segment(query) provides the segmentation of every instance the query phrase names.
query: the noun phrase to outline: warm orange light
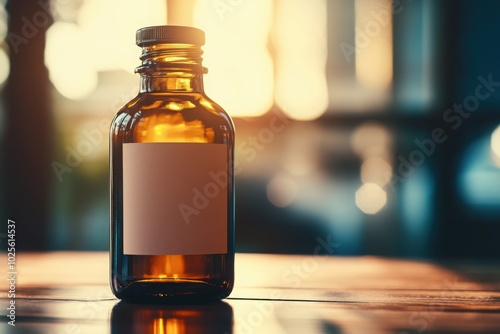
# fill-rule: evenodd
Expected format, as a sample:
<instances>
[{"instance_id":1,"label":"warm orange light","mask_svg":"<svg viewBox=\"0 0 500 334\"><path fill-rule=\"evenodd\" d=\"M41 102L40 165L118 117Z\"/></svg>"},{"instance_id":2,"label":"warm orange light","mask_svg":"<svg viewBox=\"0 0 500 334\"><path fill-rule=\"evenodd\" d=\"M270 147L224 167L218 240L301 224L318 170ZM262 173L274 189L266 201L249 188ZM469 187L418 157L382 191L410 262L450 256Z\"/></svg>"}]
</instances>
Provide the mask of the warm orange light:
<instances>
[{"instance_id":1,"label":"warm orange light","mask_svg":"<svg viewBox=\"0 0 500 334\"><path fill-rule=\"evenodd\" d=\"M83 2L76 19L76 23L68 23L61 21L56 21L47 32L47 44L45 50L45 59L50 75L50 79L58 91L68 99L82 99L94 91L98 83L98 73L102 71L117 70L123 70L132 73L134 69L139 63L140 50L134 43L135 32L139 27L158 24L166 24L166 11L165 0L144 0L139 7L134 0L121 0L119 7L114 0L88 0ZM110 24L110 17L113 17L113 24Z\"/></svg>"},{"instance_id":2,"label":"warm orange light","mask_svg":"<svg viewBox=\"0 0 500 334\"><path fill-rule=\"evenodd\" d=\"M384 90L388 88L392 81L393 72L392 65L392 0L380 0L375 3L370 0L355 0L355 45L356 51L355 60L356 76L358 81L363 85L369 88L377 90Z\"/></svg>"},{"instance_id":3,"label":"warm orange light","mask_svg":"<svg viewBox=\"0 0 500 334\"><path fill-rule=\"evenodd\" d=\"M204 48L204 63L209 70L209 74L205 76L205 90L210 97L219 102L224 109L232 116L258 116L263 114L271 108L273 101L273 64L267 48L268 36L272 21L272 2L265 0L239 1L214 1L198 0L195 5L194 24L206 32L206 44Z\"/></svg>"},{"instance_id":4,"label":"warm orange light","mask_svg":"<svg viewBox=\"0 0 500 334\"><path fill-rule=\"evenodd\" d=\"M186 334L187 332L186 326L184 321L182 319L172 318L169 318L165 319L161 319L164 320L165 325L166 326L162 327L163 331L158 333L159 334Z\"/></svg>"},{"instance_id":5,"label":"warm orange light","mask_svg":"<svg viewBox=\"0 0 500 334\"><path fill-rule=\"evenodd\" d=\"M58 91L64 96L70 99L79 99L83 98L92 92L97 86L98 80L96 63L91 50L87 50L85 45L90 42L85 37L83 32L76 24L57 22L51 26L47 33L47 43L45 51L45 57L51 80Z\"/></svg>"},{"instance_id":6,"label":"warm orange light","mask_svg":"<svg viewBox=\"0 0 500 334\"><path fill-rule=\"evenodd\" d=\"M278 1L276 15L274 36L273 40L276 52L276 86L275 101L289 117L299 120L312 120L317 118L325 112L328 106L328 92L325 73L327 55L326 0L315 0L313 1Z\"/></svg>"}]
</instances>

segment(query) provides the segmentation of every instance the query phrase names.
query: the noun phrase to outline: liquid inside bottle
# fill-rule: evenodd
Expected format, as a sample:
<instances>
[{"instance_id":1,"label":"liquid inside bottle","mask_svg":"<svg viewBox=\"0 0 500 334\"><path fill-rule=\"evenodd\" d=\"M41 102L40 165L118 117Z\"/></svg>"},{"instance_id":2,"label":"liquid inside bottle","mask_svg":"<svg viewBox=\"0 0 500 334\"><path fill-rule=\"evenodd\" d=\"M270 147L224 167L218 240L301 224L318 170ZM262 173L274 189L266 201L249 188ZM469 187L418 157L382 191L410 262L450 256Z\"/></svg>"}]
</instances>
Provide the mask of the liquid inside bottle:
<instances>
[{"instance_id":1,"label":"liquid inside bottle","mask_svg":"<svg viewBox=\"0 0 500 334\"><path fill-rule=\"evenodd\" d=\"M206 70L201 63L201 46L204 42L204 32L195 28L170 26L140 28L137 33L137 43L142 49L142 65L135 70L141 75L139 94L116 114L110 130L111 216L111 238L110 253L112 290L118 298L138 302L161 301L202 301L227 297L232 290L234 277L234 183L233 171L234 151L234 129L231 119L222 108L204 94L202 77Z\"/></svg>"}]
</instances>

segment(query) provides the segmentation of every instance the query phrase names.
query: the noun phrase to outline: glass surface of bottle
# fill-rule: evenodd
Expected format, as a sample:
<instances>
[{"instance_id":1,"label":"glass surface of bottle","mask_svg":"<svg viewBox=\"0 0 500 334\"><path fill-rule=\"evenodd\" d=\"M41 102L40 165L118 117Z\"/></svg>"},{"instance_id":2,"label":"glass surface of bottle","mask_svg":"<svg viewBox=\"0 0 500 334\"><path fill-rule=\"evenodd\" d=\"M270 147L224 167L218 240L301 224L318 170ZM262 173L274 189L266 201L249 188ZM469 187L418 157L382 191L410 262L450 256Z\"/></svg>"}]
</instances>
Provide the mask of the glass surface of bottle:
<instances>
[{"instance_id":1,"label":"glass surface of bottle","mask_svg":"<svg viewBox=\"0 0 500 334\"><path fill-rule=\"evenodd\" d=\"M140 87L138 95L117 112L110 127L110 258L112 291L120 299L138 302L165 301L202 301L226 298L232 290L234 278L234 127L231 119L222 108L206 96L203 87L202 45L205 39L204 32L196 28L173 26L158 26L138 29L135 43L142 48L141 65L135 69L140 75Z\"/></svg>"}]
</instances>

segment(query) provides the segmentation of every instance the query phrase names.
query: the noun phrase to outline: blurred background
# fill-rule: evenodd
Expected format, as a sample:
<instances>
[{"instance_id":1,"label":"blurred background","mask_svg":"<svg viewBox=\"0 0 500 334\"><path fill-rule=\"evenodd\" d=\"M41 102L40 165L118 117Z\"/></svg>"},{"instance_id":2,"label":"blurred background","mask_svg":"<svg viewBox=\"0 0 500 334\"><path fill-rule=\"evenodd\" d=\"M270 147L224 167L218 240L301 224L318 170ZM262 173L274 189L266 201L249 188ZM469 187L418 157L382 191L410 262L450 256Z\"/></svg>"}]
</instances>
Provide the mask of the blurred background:
<instances>
[{"instance_id":1,"label":"blurred background","mask_svg":"<svg viewBox=\"0 0 500 334\"><path fill-rule=\"evenodd\" d=\"M500 19L500 1L461 0L157 0L6 0L0 2L0 62L1 218L16 220L17 250L107 250L109 241L108 152L108 126L118 109L137 94L139 79L133 72L139 61L140 50L135 44L135 30L145 26L163 24L193 25L207 32L204 62L210 73L205 76L206 93L226 109L233 118L237 130L236 247L238 252L258 252L312 254L318 245L329 244L335 255L376 255L418 258L500 258Z\"/></svg>"}]
</instances>

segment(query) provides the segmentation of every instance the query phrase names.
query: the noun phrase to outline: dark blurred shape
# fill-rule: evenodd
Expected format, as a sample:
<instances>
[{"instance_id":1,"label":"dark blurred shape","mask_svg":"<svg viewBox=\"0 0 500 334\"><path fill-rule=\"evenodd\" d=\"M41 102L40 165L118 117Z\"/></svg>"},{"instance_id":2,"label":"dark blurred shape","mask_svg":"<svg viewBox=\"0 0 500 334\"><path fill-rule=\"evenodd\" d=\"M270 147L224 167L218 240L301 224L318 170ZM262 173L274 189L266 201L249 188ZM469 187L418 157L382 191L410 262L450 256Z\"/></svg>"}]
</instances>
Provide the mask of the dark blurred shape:
<instances>
[{"instance_id":1,"label":"dark blurred shape","mask_svg":"<svg viewBox=\"0 0 500 334\"><path fill-rule=\"evenodd\" d=\"M497 215L494 223L485 216L475 214L473 208L463 201L459 183L460 163L470 143L486 133L490 133L492 125L500 124L500 94L498 86L500 82L500 45L496 42L500 28L498 14L500 10L500 2L491 0L481 2L481 7L474 1L460 0L462 1L449 1L443 16L443 25L447 43L442 46L443 66L443 75L447 78L444 87L445 106L437 114L440 118L446 110L457 104L465 106L468 116L463 117L462 121L455 131L450 133L449 139L441 146L436 162L439 167L437 171L438 182L436 191L436 206L440 208L436 215L435 244L435 255L442 257L473 257L496 258L500 257L500 247L497 239L500 234L500 221ZM474 101L479 93L483 94L486 87L491 94L474 105ZM484 82L491 79L494 83L485 86ZM478 93L479 85L484 86ZM483 191L489 191L487 186Z\"/></svg>"},{"instance_id":2,"label":"dark blurred shape","mask_svg":"<svg viewBox=\"0 0 500 334\"><path fill-rule=\"evenodd\" d=\"M482 214L478 214L478 209L463 200L471 194L464 194L460 179L463 173L473 172L462 167L464 159L471 157L468 147L479 138L491 133L500 122L499 110L500 56L500 47L495 41L500 30L498 15L500 11L500 2L490 0L481 2L481 6L470 0L450 1L439 2L425 1L413 2L405 7L412 10L404 10L394 16L395 26L394 48L395 52L395 65L394 91L396 99L395 110L400 114L393 118L397 127L398 139L394 156L407 158L421 149L416 142L427 142L428 148L433 131L444 131L443 142L434 141L433 151L427 154L419 170L426 173L427 185L427 207L432 211L429 215L423 211L413 210L413 216L422 218L418 224L428 232L429 246L413 247L412 242L416 242L415 233L408 235L414 240L404 242L412 247L404 252L409 256L497 258L500 254L498 239L500 232L498 216L481 208ZM408 183L400 183L402 203L406 202L415 208L414 199L417 192L409 190ZM491 181L483 183L482 193L497 191L492 186L498 181L498 173L491 172ZM429 88L433 95L424 104ZM424 78L415 78L417 71L425 74ZM403 97L415 95L415 100ZM408 181L417 176L418 170ZM406 216L405 225L410 225ZM420 247L422 251L415 252Z\"/></svg>"},{"instance_id":3,"label":"dark blurred shape","mask_svg":"<svg viewBox=\"0 0 500 334\"><path fill-rule=\"evenodd\" d=\"M188 333L192 334L203 333L232 333L233 319L233 314L232 307L224 302L220 302L208 304L192 305L142 305L120 302L114 306L111 316L111 333L123 334L132 333L161 333L184 334Z\"/></svg>"},{"instance_id":4,"label":"dark blurred shape","mask_svg":"<svg viewBox=\"0 0 500 334\"><path fill-rule=\"evenodd\" d=\"M48 225L51 205L51 168L53 123L50 104L48 72L44 64L45 33L52 23L48 0L10 0L5 4L9 16L7 41L10 57L10 74L3 92L6 110L5 116L4 161L4 183L5 212L8 219L16 221L16 250L40 250L46 247Z\"/></svg>"}]
</instances>

